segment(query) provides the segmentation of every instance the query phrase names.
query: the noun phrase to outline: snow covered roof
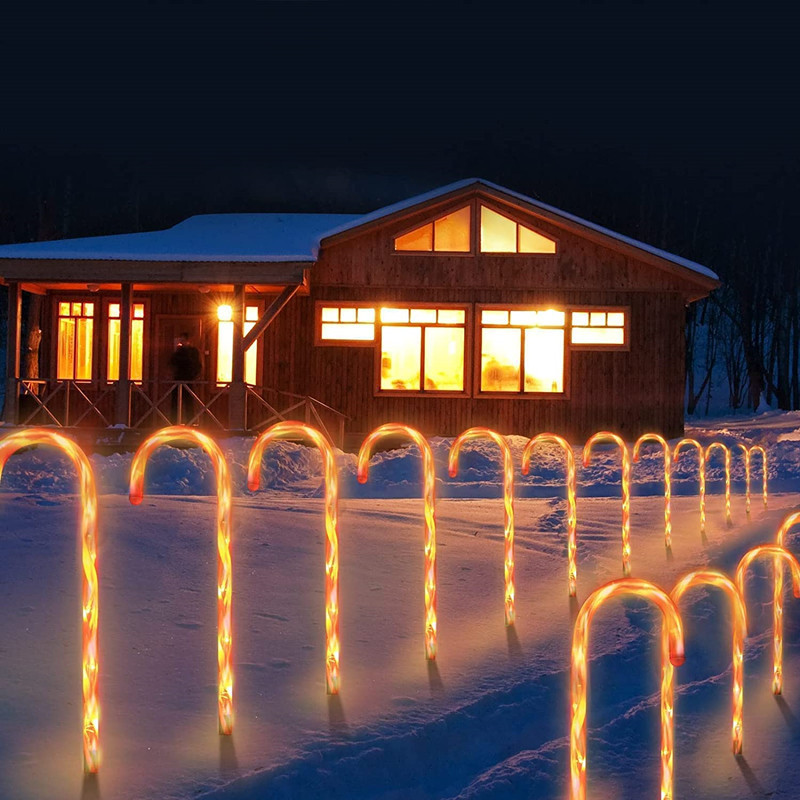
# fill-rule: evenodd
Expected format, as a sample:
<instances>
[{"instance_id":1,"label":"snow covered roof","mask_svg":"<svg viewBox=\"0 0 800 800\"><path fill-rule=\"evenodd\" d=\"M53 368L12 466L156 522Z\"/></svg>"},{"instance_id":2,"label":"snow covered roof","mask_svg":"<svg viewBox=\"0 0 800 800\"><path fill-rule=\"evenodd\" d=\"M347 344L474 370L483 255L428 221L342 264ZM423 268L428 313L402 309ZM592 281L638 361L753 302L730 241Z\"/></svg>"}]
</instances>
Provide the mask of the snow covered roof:
<instances>
[{"instance_id":1,"label":"snow covered roof","mask_svg":"<svg viewBox=\"0 0 800 800\"><path fill-rule=\"evenodd\" d=\"M343 214L287 214L265 213L196 215L166 230L142 233L126 234L0 246L0 259L161 261L174 262L315 262L322 242L409 211L414 208L469 188L475 188L515 203L556 223L560 221L623 244L714 281L720 280L713 271L697 263L615 232L527 196L482 179L472 178L452 183L363 215Z\"/></svg>"},{"instance_id":2,"label":"snow covered roof","mask_svg":"<svg viewBox=\"0 0 800 800\"><path fill-rule=\"evenodd\" d=\"M665 260L714 280L719 280L718 275L710 269L700 264L615 232L535 199L480 178L471 178L451 183L431 191L385 207L342 224L337 229L329 231L323 236L322 240L353 230L362 226L411 209L415 207L470 187L487 189L493 194L498 194L520 202L534 211L540 211L547 215L575 224Z\"/></svg>"},{"instance_id":3,"label":"snow covered roof","mask_svg":"<svg viewBox=\"0 0 800 800\"><path fill-rule=\"evenodd\" d=\"M315 262L320 237L327 231L358 219L359 215L337 214L296 214L250 213L246 214L210 214L193 216L168 229L150 232L91 237L0 246L0 258L36 259L225 262Z\"/></svg>"}]
</instances>

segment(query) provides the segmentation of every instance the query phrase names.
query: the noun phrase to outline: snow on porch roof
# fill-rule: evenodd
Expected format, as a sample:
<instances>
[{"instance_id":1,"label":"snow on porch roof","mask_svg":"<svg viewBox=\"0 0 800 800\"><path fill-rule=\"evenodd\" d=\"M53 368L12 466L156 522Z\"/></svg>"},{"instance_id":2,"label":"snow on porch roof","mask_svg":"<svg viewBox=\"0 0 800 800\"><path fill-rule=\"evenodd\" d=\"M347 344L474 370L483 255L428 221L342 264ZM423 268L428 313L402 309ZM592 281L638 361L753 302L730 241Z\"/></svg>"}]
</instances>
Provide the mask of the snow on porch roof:
<instances>
[{"instance_id":1,"label":"snow on porch roof","mask_svg":"<svg viewBox=\"0 0 800 800\"><path fill-rule=\"evenodd\" d=\"M191 262L315 262L320 238L327 231L358 219L360 215L342 214L297 214L247 213L243 214L210 214L193 216L168 229L150 232L91 237L0 246L0 258L23 259L105 260Z\"/></svg>"},{"instance_id":2,"label":"snow on porch roof","mask_svg":"<svg viewBox=\"0 0 800 800\"><path fill-rule=\"evenodd\" d=\"M484 187L490 191L521 202L533 211L539 210L545 213L578 225L704 276L719 282L719 276L712 270L700 264L647 244L623 235L530 197L480 178L470 178L455 182L382 208L348 222L344 222L339 228L329 231L323 236L322 240L357 228L412 208L469 187Z\"/></svg>"}]
</instances>

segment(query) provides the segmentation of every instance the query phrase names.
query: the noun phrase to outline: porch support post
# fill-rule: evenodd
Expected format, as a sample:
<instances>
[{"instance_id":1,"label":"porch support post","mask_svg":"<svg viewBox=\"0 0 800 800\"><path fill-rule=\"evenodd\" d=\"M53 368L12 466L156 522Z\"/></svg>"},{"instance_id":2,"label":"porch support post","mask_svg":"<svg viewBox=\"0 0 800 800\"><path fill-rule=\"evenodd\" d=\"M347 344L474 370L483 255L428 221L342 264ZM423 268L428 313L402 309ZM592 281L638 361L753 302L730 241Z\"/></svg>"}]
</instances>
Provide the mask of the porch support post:
<instances>
[{"instance_id":1,"label":"porch support post","mask_svg":"<svg viewBox=\"0 0 800 800\"><path fill-rule=\"evenodd\" d=\"M132 334L133 298L133 282L121 282L119 371L116 391L114 420L115 424L122 424L126 426L130 424L129 414L130 406L130 354Z\"/></svg>"},{"instance_id":2,"label":"porch support post","mask_svg":"<svg viewBox=\"0 0 800 800\"><path fill-rule=\"evenodd\" d=\"M246 302L246 288L244 284L236 284L234 288L234 296L232 314L233 324L233 331L232 354L233 358L232 369L232 378L229 397L229 429L234 430L245 430L245 422L246 389L244 379L245 354L242 347Z\"/></svg>"},{"instance_id":3,"label":"porch support post","mask_svg":"<svg viewBox=\"0 0 800 800\"><path fill-rule=\"evenodd\" d=\"M20 359L21 324L21 307L22 293L21 284L17 281L8 283L8 314L6 364L6 388L4 412L4 421L9 424L14 424L18 423L19 397Z\"/></svg>"}]
</instances>

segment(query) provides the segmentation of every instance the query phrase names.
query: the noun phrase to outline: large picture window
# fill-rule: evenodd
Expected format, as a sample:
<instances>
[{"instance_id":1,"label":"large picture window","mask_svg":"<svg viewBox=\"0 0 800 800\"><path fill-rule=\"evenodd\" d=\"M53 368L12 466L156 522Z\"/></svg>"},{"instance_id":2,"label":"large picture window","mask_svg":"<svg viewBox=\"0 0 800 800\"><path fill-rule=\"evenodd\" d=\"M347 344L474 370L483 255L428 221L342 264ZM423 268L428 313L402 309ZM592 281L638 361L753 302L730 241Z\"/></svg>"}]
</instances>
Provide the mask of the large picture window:
<instances>
[{"instance_id":1,"label":"large picture window","mask_svg":"<svg viewBox=\"0 0 800 800\"><path fill-rule=\"evenodd\" d=\"M134 303L131 333L129 379L139 383L143 376L144 328L144 303ZM121 305L117 303L110 303L108 307L108 328L107 381L119 381L119 369L121 326Z\"/></svg>"},{"instance_id":2,"label":"large picture window","mask_svg":"<svg viewBox=\"0 0 800 800\"><path fill-rule=\"evenodd\" d=\"M545 310L507 308L503 309L482 309L480 316L480 392L485 393L564 393L565 312L551 309Z\"/></svg>"},{"instance_id":3,"label":"large picture window","mask_svg":"<svg viewBox=\"0 0 800 800\"><path fill-rule=\"evenodd\" d=\"M58 303L57 373L57 380L92 380L93 342L95 303L91 302L66 301Z\"/></svg>"},{"instance_id":4,"label":"large picture window","mask_svg":"<svg viewBox=\"0 0 800 800\"><path fill-rule=\"evenodd\" d=\"M465 341L466 311L462 308L381 308L380 313L380 391L465 392Z\"/></svg>"}]
</instances>

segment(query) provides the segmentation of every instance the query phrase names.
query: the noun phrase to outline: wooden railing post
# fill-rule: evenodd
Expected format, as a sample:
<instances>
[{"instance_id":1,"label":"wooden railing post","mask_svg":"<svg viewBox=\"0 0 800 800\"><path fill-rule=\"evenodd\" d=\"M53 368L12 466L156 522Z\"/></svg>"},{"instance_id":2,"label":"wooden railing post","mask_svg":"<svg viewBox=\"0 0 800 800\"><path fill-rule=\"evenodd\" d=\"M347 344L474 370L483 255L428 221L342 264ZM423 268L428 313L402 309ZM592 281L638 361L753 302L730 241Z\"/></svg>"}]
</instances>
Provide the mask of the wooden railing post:
<instances>
[{"instance_id":1,"label":"wooden railing post","mask_svg":"<svg viewBox=\"0 0 800 800\"><path fill-rule=\"evenodd\" d=\"M245 353L242 347L246 299L246 288L244 284L237 284L234 288L233 315L232 371L228 402L229 406L229 430L245 430L245 405L246 401L244 375Z\"/></svg>"},{"instance_id":2,"label":"wooden railing post","mask_svg":"<svg viewBox=\"0 0 800 800\"><path fill-rule=\"evenodd\" d=\"M9 424L18 424L19 398L21 319L21 306L22 292L20 283L15 281L8 284L8 309L6 367L6 386L4 415L4 421Z\"/></svg>"},{"instance_id":3,"label":"wooden railing post","mask_svg":"<svg viewBox=\"0 0 800 800\"><path fill-rule=\"evenodd\" d=\"M130 426L130 363L132 331L133 303L133 284L129 282L121 282L119 365L119 371L115 399L114 423Z\"/></svg>"}]
</instances>

